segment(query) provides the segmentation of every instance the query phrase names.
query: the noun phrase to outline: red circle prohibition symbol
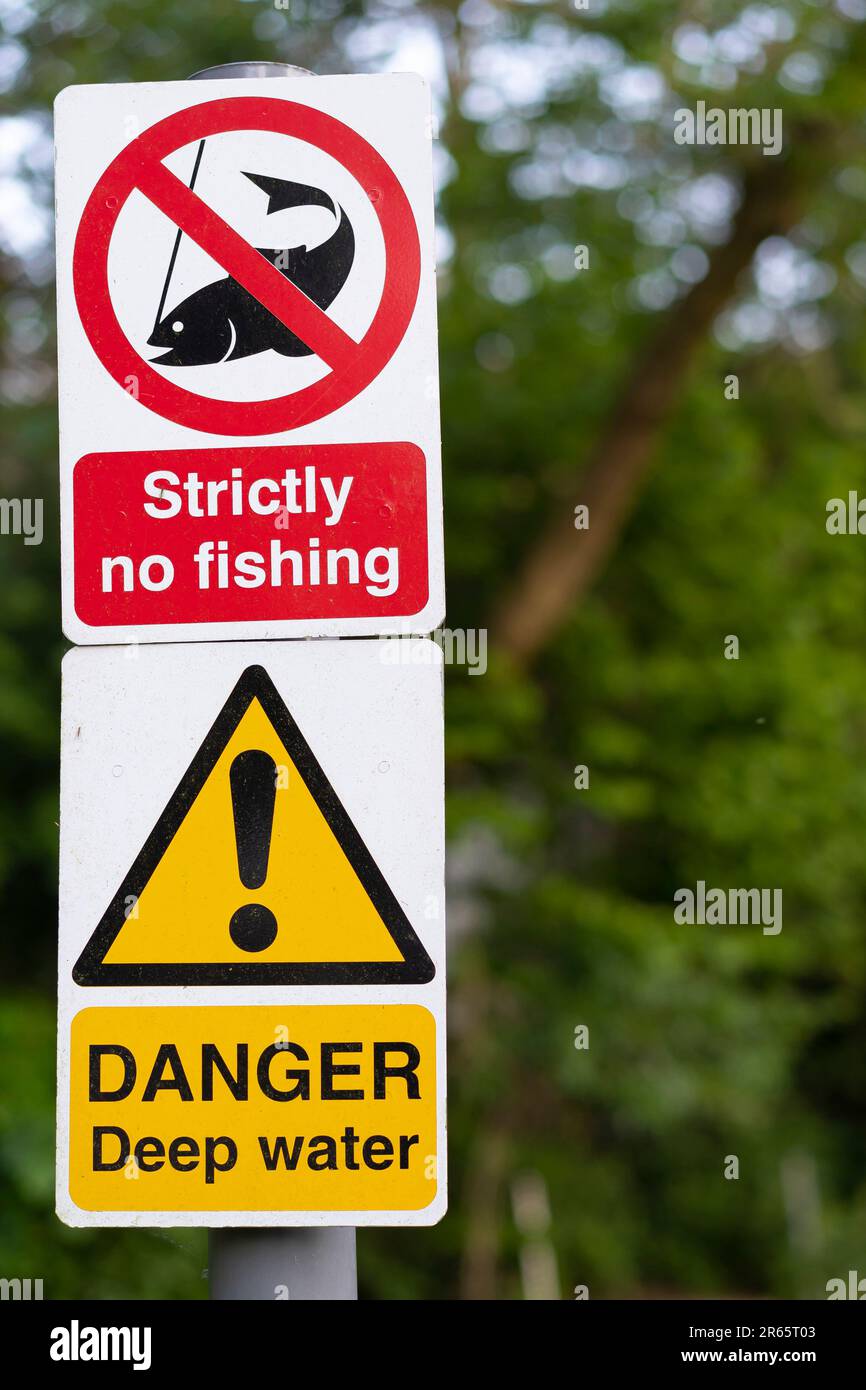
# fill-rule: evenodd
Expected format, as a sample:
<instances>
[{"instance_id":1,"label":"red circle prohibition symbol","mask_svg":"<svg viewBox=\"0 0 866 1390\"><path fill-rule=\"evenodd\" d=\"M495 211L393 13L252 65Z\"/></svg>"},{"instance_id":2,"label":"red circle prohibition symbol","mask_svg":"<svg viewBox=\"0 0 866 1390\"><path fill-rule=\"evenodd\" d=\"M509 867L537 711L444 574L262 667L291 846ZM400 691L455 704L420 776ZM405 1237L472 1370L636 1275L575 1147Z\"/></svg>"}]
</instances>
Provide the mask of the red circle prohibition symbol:
<instances>
[{"instance_id":1,"label":"red circle prohibition symbol","mask_svg":"<svg viewBox=\"0 0 866 1390\"><path fill-rule=\"evenodd\" d=\"M73 282L77 307L87 338L105 369L125 389L131 376L138 384L138 401L156 413L188 428L224 435L260 435L292 430L334 412L364 390L385 366L401 342L412 316L420 282L420 243L408 197L387 162L360 135L333 117L295 102L267 97L233 97L210 101L166 117L139 136L114 159L96 185L82 214L73 254ZM284 396L260 401L230 401L199 395L163 378L131 345L117 319L109 289L108 252L119 214L134 191L138 190L316 353L331 369L323 379ZM240 130L267 131L301 139L337 159L371 197L384 239L386 262L384 288L371 325L358 343L296 287L162 163L169 154L197 139Z\"/></svg>"}]
</instances>

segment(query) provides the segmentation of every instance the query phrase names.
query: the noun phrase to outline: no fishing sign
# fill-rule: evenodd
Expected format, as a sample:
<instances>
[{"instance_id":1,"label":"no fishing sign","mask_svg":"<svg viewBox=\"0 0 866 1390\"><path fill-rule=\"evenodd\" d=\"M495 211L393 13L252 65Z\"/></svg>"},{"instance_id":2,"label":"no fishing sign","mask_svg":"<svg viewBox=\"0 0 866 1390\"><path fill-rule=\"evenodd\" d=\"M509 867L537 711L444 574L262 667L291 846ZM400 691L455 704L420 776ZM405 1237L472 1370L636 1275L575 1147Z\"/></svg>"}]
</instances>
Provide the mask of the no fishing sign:
<instances>
[{"instance_id":1,"label":"no fishing sign","mask_svg":"<svg viewBox=\"0 0 866 1390\"><path fill-rule=\"evenodd\" d=\"M287 78L73 87L56 103L58 319L64 632L78 644L431 632L445 617L429 92L411 75Z\"/></svg>"}]
</instances>

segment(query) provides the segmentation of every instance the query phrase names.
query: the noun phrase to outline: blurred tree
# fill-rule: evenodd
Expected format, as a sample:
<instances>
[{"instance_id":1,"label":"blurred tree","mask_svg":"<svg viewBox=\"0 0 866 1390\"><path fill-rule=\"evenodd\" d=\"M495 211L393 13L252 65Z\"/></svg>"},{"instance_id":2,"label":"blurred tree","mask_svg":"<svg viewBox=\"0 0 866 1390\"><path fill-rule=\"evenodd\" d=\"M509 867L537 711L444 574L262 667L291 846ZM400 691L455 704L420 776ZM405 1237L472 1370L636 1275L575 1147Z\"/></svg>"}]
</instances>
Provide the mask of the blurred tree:
<instances>
[{"instance_id":1,"label":"blurred tree","mask_svg":"<svg viewBox=\"0 0 866 1390\"><path fill-rule=\"evenodd\" d=\"M364 1294L380 1298L521 1297L521 1242L509 1197L519 1174L542 1175L564 1295L585 1284L593 1297L671 1292L822 1295L827 1279L857 1265L866 1223L864 862L859 841L866 806L863 626L866 580L857 538L827 534L824 508L862 478L866 167L863 3L591 0L587 10L533 0L270 4L3 0L3 259L3 492L46 497L50 526L42 548L0 543L0 749L5 770L0 865L5 902L0 1130L4 1272L44 1276L50 1295L201 1296L204 1253L199 1235L64 1231L50 1213L58 605L48 137L50 101L69 82L166 80L247 56L285 60L320 72L420 68L432 76L440 130L441 324L450 626L497 626L487 674L449 670L447 721L452 878L451 1215L429 1233L367 1232L359 1240ZM783 931L675 925L672 894L696 883L783 888ZM783 150L675 144L675 111L697 104L782 110ZM589 504L590 530L574 529L574 507ZM739 661L723 658L727 635L739 637ZM728 1155L739 1157L739 1178L724 1177Z\"/></svg>"}]
</instances>

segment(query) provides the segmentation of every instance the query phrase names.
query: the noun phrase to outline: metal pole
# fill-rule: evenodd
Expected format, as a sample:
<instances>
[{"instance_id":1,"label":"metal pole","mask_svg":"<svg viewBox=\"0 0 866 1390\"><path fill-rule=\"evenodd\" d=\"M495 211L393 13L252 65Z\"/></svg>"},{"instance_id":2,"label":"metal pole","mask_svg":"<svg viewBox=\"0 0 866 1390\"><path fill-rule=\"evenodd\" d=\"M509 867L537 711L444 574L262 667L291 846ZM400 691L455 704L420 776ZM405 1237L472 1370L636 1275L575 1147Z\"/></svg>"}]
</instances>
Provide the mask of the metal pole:
<instances>
[{"instance_id":1,"label":"metal pole","mask_svg":"<svg viewBox=\"0 0 866 1390\"><path fill-rule=\"evenodd\" d=\"M357 1300L356 1252L355 1229L350 1227L262 1228L209 1230L209 1292L212 1300L324 1300L342 1301ZM277 61L224 63L193 74L194 79L259 78L282 77L296 73L311 74L305 69Z\"/></svg>"},{"instance_id":2,"label":"metal pole","mask_svg":"<svg viewBox=\"0 0 866 1390\"><path fill-rule=\"evenodd\" d=\"M209 1285L211 1300L302 1300L351 1301L357 1299L355 1228L324 1228L310 1227L285 1229L257 1228L210 1230L209 1235Z\"/></svg>"}]
</instances>

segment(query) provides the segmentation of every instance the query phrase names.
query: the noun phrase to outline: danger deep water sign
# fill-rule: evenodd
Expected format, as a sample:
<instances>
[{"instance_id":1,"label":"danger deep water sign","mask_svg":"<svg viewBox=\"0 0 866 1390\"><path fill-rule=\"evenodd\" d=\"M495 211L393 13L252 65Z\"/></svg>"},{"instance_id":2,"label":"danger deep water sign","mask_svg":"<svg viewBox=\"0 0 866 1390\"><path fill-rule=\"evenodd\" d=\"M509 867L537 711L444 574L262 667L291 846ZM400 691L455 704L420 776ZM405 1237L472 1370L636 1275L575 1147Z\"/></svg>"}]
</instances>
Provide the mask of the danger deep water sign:
<instances>
[{"instance_id":1,"label":"danger deep water sign","mask_svg":"<svg viewBox=\"0 0 866 1390\"><path fill-rule=\"evenodd\" d=\"M64 632L77 643L290 636L341 636L434 629L444 617L444 603L429 96L422 81L411 76L293 78L69 88L57 102L57 225Z\"/></svg>"},{"instance_id":2,"label":"danger deep water sign","mask_svg":"<svg viewBox=\"0 0 866 1390\"><path fill-rule=\"evenodd\" d=\"M165 644L130 653L129 646L71 651L63 662L57 1211L70 1225L429 1225L445 1212L445 989L442 653L428 638L385 641Z\"/></svg>"},{"instance_id":3,"label":"danger deep water sign","mask_svg":"<svg viewBox=\"0 0 866 1390\"><path fill-rule=\"evenodd\" d=\"M70 1197L83 1212L221 1211L366 1211L374 1214L388 1208L411 1212L429 1208L438 1191L435 1020L428 1010L414 1005L272 1007L86 1008L72 1022L70 1083L76 1098L70 1129Z\"/></svg>"}]
</instances>

